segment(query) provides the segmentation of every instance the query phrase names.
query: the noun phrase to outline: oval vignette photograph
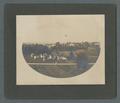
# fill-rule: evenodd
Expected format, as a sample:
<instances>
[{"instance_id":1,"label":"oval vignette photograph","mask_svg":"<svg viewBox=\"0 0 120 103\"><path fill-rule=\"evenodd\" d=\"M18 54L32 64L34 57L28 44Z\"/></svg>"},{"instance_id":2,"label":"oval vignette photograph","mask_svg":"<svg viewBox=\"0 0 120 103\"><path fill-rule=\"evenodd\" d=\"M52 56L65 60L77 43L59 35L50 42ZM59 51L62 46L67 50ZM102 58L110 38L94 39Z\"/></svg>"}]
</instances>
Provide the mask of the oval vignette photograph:
<instances>
[{"instance_id":1,"label":"oval vignette photograph","mask_svg":"<svg viewBox=\"0 0 120 103\"><path fill-rule=\"evenodd\" d=\"M59 78L72 77L78 75L85 72L91 68L96 62L100 52L100 46L99 42L90 42L92 43L84 42L79 43L77 42L71 42L63 43L57 42L52 44L48 43L44 44L30 44L24 43L22 47L24 57L29 66L40 73L45 74L45 75L54 77Z\"/></svg>"},{"instance_id":2,"label":"oval vignette photograph","mask_svg":"<svg viewBox=\"0 0 120 103\"><path fill-rule=\"evenodd\" d=\"M45 84L52 85L59 84L63 85L64 84L104 84L105 82L105 61L104 38L105 40L104 34L105 30L104 32L105 26L104 28L105 19L104 15L100 14L96 15L16 15L16 34L16 41L17 69L16 74L17 72L16 78L17 76L17 85L36 84L42 85Z\"/></svg>"}]
</instances>

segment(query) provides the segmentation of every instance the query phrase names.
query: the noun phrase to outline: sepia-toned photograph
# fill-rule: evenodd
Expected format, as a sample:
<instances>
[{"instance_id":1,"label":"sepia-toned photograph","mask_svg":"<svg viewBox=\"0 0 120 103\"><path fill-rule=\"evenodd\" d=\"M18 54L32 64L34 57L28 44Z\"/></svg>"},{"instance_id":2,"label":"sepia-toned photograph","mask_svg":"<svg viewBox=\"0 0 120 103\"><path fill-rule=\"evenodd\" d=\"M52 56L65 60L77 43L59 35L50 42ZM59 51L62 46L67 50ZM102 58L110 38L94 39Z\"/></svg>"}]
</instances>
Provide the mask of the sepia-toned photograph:
<instances>
[{"instance_id":1,"label":"sepia-toned photograph","mask_svg":"<svg viewBox=\"0 0 120 103\"><path fill-rule=\"evenodd\" d=\"M98 58L100 51L100 46L99 42L90 42L92 43L86 42L69 42L65 43L55 42L57 43L49 44L26 44L24 43L22 48L23 50L23 54L26 61L30 67L31 67L40 73L50 76L58 78L72 77L73 76L79 75L84 72L91 68L96 62Z\"/></svg>"},{"instance_id":2,"label":"sepia-toned photograph","mask_svg":"<svg viewBox=\"0 0 120 103\"><path fill-rule=\"evenodd\" d=\"M105 36L105 19L104 15L100 14L99 15L95 14L97 15L16 15L16 67L17 65L16 72L16 84L19 85L59 85L66 85L73 84L71 85L83 84L87 84L91 85L96 84L105 84L105 40L104 42Z\"/></svg>"}]
</instances>

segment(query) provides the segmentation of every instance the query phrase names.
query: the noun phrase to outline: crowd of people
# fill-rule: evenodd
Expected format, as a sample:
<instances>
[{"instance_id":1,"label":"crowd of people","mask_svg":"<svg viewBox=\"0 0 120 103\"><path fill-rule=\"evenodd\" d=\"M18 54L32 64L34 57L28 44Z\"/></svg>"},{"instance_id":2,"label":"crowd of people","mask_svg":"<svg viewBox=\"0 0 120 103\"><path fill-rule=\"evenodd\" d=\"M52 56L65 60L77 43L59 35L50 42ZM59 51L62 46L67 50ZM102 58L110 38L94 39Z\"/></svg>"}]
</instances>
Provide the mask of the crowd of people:
<instances>
[{"instance_id":1,"label":"crowd of people","mask_svg":"<svg viewBox=\"0 0 120 103\"><path fill-rule=\"evenodd\" d=\"M36 63L36 62L39 63L68 63L73 62L71 63L75 62L79 64L78 65L85 67L88 63L89 62L88 59L88 53L85 51L89 51L89 47L91 50L92 51L96 51L91 55L97 55L97 57L100 51L99 43L98 42L90 43L86 42L82 43L60 43L58 42L53 45L54 44L43 44L45 45L39 44L23 44L23 53L25 58L27 62ZM98 54L95 54L96 53Z\"/></svg>"},{"instance_id":2,"label":"crowd of people","mask_svg":"<svg viewBox=\"0 0 120 103\"><path fill-rule=\"evenodd\" d=\"M56 55L50 54L45 53L37 55L33 53L31 53L30 58L34 60L34 61L45 62L64 62L62 61L67 62L68 58L67 58L63 56Z\"/></svg>"}]
</instances>

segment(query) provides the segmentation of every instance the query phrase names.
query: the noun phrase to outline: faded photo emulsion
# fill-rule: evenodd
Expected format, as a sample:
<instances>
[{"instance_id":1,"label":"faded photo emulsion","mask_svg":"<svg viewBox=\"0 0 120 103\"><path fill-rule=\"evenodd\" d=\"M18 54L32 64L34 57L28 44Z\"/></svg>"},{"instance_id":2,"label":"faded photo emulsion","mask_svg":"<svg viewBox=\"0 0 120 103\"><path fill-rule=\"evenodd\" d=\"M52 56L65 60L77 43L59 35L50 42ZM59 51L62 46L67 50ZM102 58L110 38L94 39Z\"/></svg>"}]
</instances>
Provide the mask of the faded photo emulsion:
<instances>
[{"instance_id":1,"label":"faded photo emulsion","mask_svg":"<svg viewBox=\"0 0 120 103\"><path fill-rule=\"evenodd\" d=\"M16 15L16 85L85 85L90 85L105 84L105 18L104 14L96 14L92 15L88 14L90 15Z\"/></svg>"}]
</instances>

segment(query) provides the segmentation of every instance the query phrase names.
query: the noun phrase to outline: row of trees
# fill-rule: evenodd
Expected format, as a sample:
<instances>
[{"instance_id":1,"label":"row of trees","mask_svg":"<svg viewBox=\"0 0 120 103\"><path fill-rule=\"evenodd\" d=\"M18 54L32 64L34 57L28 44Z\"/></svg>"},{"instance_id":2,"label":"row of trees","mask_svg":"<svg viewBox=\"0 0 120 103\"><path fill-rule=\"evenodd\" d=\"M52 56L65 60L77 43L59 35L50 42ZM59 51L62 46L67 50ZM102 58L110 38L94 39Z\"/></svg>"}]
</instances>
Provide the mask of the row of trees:
<instances>
[{"instance_id":1,"label":"row of trees","mask_svg":"<svg viewBox=\"0 0 120 103\"><path fill-rule=\"evenodd\" d=\"M36 54L43 53L48 53L48 54L52 52L53 51L73 51L79 49L88 49L88 47L95 47L99 49L100 48L99 45L95 45L93 42L93 44L88 42L76 43L64 43L56 42L54 46L52 46L52 43L50 47L46 44L47 45L37 44L23 44L23 51L25 55L26 53L26 55L32 52L35 52Z\"/></svg>"}]
</instances>

